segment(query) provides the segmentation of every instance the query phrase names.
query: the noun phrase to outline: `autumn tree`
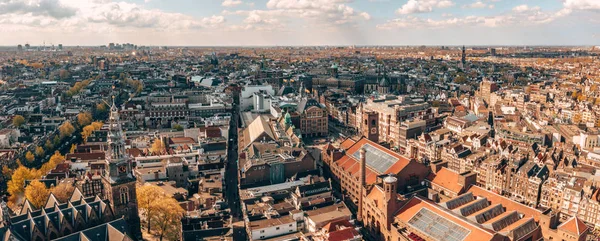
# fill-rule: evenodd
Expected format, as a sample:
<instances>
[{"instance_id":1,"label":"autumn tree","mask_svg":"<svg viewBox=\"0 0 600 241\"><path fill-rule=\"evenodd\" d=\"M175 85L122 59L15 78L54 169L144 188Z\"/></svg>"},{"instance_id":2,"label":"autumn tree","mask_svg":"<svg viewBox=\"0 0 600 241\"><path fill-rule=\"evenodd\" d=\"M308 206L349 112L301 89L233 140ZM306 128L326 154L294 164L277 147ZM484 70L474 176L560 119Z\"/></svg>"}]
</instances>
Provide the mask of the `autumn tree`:
<instances>
[{"instance_id":1,"label":"autumn tree","mask_svg":"<svg viewBox=\"0 0 600 241\"><path fill-rule=\"evenodd\" d=\"M64 137L71 136L75 130L75 129L71 123L69 122L71 121L65 121L59 128L60 138L63 139Z\"/></svg>"},{"instance_id":2,"label":"autumn tree","mask_svg":"<svg viewBox=\"0 0 600 241\"><path fill-rule=\"evenodd\" d=\"M4 180L7 180L12 176L13 172L7 165L3 165L2 168L2 175L4 178Z\"/></svg>"},{"instance_id":3,"label":"autumn tree","mask_svg":"<svg viewBox=\"0 0 600 241\"><path fill-rule=\"evenodd\" d=\"M41 146L37 146L35 150L35 155L38 157L42 157L45 153L44 149Z\"/></svg>"},{"instance_id":4,"label":"autumn tree","mask_svg":"<svg viewBox=\"0 0 600 241\"><path fill-rule=\"evenodd\" d=\"M28 151L25 156L25 157L28 162L32 162L36 159L35 158L34 154L30 151Z\"/></svg>"},{"instance_id":5,"label":"autumn tree","mask_svg":"<svg viewBox=\"0 0 600 241\"><path fill-rule=\"evenodd\" d=\"M76 152L75 151L77 147L77 145L76 144L72 144L69 152L70 153L72 154Z\"/></svg>"},{"instance_id":6,"label":"autumn tree","mask_svg":"<svg viewBox=\"0 0 600 241\"><path fill-rule=\"evenodd\" d=\"M62 69L60 70L59 71L59 77L61 80L65 80L69 78L70 78L70 74L68 70Z\"/></svg>"},{"instance_id":7,"label":"autumn tree","mask_svg":"<svg viewBox=\"0 0 600 241\"><path fill-rule=\"evenodd\" d=\"M74 185L72 183L66 182L61 182L56 186L52 188L51 188L50 192L53 193L59 202L64 203L68 201L75 189Z\"/></svg>"},{"instance_id":8,"label":"autumn tree","mask_svg":"<svg viewBox=\"0 0 600 241\"><path fill-rule=\"evenodd\" d=\"M24 117L20 115L16 115L15 117L14 115L12 122L15 127L21 127L24 123L25 125L25 119Z\"/></svg>"},{"instance_id":9,"label":"autumn tree","mask_svg":"<svg viewBox=\"0 0 600 241\"><path fill-rule=\"evenodd\" d=\"M96 104L95 108L93 109L92 114L93 118L97 120L103 120L107 118L108 118L108 107L105 103L101 102L101 103Z\"/></svg>"},{"instance_id":10,"label":"autumn tree","mask_svg":"<svg viewBox=\"0 0 600 241\"><path fill-rule=\"evenodd\" d=\"M137 196L138 208L141 214L145 219L147 227L148 232L152 231L151 230L151 221L157 213L156 212L157 206L157 202L167 197L166 196L163 191L160 187L153 185L148 184L140 187L136 190Z\"/></svg>"},{"instance_id":11,"label":"autumn tree","mask_svg":"<svg viewBox=\"0 0 600 241\"><path fill-rule=\"evenodd\" d=\"M37 179L41 177L40 173L37 170L28 168L23 166L19 166L13 173L11 179L7 184L7 190L10 195L16 197L22 195L24 192L25 181L28 180Z\"/></svg>"},{"instance_id":12,"label":"autumn tree","mask_svg":"<svg viewBox=\"0 0 600 241\"><path fill-rule=\"evenodd\" d=\"M84 127L81 133L82 137L84 143L87 142L87 138L95 131L99 130L102 128L103 124L102 122L92 122L92 123Z\"/></svg>"},{"instance_id":13,"label":"autumn tree","mask_svg":"<svg viewBox=\"0 0 600 241\"><path fill-rule=\"evenodd\" d=\"M50 193L48 189L44 184L37 180L32 180L29 184L25 189L25 196L31 203L34 207L39 208L43 206L47 200Z\"/></svg>"},{"instance_id":14,"label":"autumn tree","mask_svg":"<svg viewBox=\"0 0 600 241\"><path fill-rule=\"evenodd\" d=\"M164 152L165 150L165 146L161 139L157 138L156 138L151 147L151 151L154 153L159 154Z\"/></svg>"},{"instance_id":15,"label":"autumn tree","mask_svg":"<svg viewBox=\"0 0 600 241\"><path fill-rule=\"evenodd\" d=\"M81 126L85 126L91 124L93 119L92 120L92 116L90 112L82 112L77 115L77 121L80 127Z\"/></svg>"},{"instance_id":16,"label":"autumn tree","mask_svg":"<svg viewBox=\"0 0 600 241\"><path fill-rule=\"evenodd\" d=\"M53 148L54 146L50 140L48 140L50 139L46 140L45 145L44 147L48 150L54 149Z\"/></svg>"},{"instance_id":17,"label":"autumn tree","mask_svg":"<svg viewBox=\"0 0 600 241\"><path fill-rule=\"evenodd\" d=\"M56 166L64 161L65 161L65 157L58 151L55 151L55 152L46 163L44 163L40 169L41 174L45 174L57 167Z\"/></svg>"},{"instance_id":18,"label":"autumn tree","mask_svg":"<svg viewBox=\"0 0 600 241\"><path fill-rule=\"evenodd\" d=\"M181 219L183 216L185 211L183 209L175 199L170 197L165 197L167 198L162 198L155 204L154 208L156 208L156 214L151 218L151 222L153 227L152 230L159 236L159 240L161 241L166 238L168 240L179 240L179 235L181 228Z\"/></svg>"}]
</instances>

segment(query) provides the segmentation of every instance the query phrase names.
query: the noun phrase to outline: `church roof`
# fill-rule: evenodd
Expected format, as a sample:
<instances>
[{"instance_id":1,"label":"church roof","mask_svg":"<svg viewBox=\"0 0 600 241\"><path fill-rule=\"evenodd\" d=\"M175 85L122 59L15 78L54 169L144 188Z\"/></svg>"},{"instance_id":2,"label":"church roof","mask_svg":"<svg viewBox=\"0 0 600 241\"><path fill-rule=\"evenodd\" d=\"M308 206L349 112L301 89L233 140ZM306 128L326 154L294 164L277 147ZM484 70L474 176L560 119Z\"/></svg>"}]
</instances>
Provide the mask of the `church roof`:
<instances>
[{"instance_id":1,"label":"church roof","mask_svg":"<svg viewBox=\"0 0 600 241\"><path fill-rule=\"evenodd\" d=\"M24 202L23 208L18 215L10 217L10 225L7 230L10 230L10 234L18 240L32 240L38 231L44 235L51 230L64 230L64 225L68 226L69 230L73 230L76 227L84 227L102 222L102 220L114 218L112 210L108 204L108 202L103 200L98 196L84 198L80 190L77 187L68 201L61 203L53 193L50 194L44 206L39 208L34 207L27 199ZM7 231L0 230L0 237L6 235Z\"/></svg>"},{"instance_id":2,"label":"church roof","mask_svg":"<svg viewBox=\"0 0 600 241\"><path fill-rule=\"evenodd\" d=\"M304 112L307 109L312 106L316 106L317 107L322 108L321 104L314 99L310 98L303 98L299 103L297 108L297 112L300 113Z\"/></svg>"}]
</instances>

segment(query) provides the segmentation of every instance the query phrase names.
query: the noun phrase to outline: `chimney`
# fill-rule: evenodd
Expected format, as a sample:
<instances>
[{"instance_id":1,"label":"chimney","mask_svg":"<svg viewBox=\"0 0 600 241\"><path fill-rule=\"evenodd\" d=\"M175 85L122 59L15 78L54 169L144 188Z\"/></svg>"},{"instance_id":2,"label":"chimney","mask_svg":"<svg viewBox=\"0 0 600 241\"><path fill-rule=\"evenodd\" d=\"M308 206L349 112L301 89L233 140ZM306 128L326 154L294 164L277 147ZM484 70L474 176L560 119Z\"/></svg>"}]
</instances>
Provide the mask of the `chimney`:
<instances>
[{"instance_id":1,"label":"chimney","mask_svg":"<svg viewBox=\"0 0 600 241\"><path fill-rule=\"evenodd\" d=\"M437 161L431 162L430 166L431 168L432 173L435 174L443 168L441 167L448 167L448 162L439 160Z\"/></svg>"},{"instance_id":2,"label":"chimney","mask_svg":"<svg viewBox=\"0 0 600 241\"><path fill-rule=\"evenodd\" d=\"M458 183L465 189L469 188L471 185L475 185L477 180L477 174L473 172L467 171L468 172L460 173Z\"/></svg>"},{"instance_id":3,"label":"chimney","mask_svg":"<svg viewBox=\"0 0 600 241\"><path fill-rule=\"evenodd\" d=\"M365 183L366 173L366 148L365 150L364 147L360 149L360 162L359 179L358 210L357 216L357 220L362 223L363 209L363 195Z\"/></svg>"}]
</instances>

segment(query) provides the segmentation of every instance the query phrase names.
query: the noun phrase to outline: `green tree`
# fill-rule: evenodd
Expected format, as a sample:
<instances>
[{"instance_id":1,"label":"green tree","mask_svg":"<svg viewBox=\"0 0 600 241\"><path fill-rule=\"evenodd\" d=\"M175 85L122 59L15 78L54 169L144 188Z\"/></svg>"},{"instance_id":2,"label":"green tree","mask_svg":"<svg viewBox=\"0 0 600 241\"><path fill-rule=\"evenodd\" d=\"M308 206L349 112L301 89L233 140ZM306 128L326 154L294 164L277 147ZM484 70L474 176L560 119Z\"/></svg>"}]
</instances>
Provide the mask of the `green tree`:
<instances>
[{"instance_id":1,"label":"green tree","mask_svg":"<svg viewBox=\"0 0 600 241\"><path fill-rule=\"evenodd\" d=\"M177 131L183 131L184 130L183 126L179 125L180 124L176 124L173 126L173 130L174 129Z\"/></svg>"}]
</instances>

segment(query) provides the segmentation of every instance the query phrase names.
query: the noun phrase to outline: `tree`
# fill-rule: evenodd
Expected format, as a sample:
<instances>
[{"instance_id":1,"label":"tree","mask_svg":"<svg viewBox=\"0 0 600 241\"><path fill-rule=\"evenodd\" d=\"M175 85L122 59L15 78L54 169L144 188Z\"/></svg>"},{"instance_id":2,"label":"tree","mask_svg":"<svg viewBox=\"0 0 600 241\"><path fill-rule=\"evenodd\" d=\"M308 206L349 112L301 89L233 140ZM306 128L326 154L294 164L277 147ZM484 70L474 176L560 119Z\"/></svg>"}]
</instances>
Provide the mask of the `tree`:
<instances>
[{"instance_id":1,"label":"tree","mask_svg":"<svg viewBox=\"0 0 600 241\"><path fill-rule=\"evenodd\" d=\"M60 182L57 186L53 187L50 192L53 193L59 202L64 203L68 201L75 189L75 187L71 184L73 183L65 182Z\"/></svg>"},{"instance_id":2,"label":"tree","mask_svg":"<svg viewBox=\"0 0 600 241\"><path fill-rule=\"evenodd\" d=\"M108 107L105 103L101 102L101 103L96 104L96 106L93 110L92 114L94 119L99 120L106 120L104 119L108 118Z\"/></svg>"},{"instance_id":3,"label":"tree","mask_svg":"<svg viewBox=\"0 0 600 241\"><path fill-rule=\"evenodd\" d=\"M173 126L173 130L174 129L177 131L183 131L184 130L183 126L179 125L180 124L176 124Z\"/></svg>"},{"instance_id":4,"label":"tree","mask_svg":"<svg viewBox=\"0 0 600 241\"><path fill-rule=\"evenodd\" d=\"M160 187L154 185L148 184L149 185L144 185L138 188L136 192L137 194L138 209L140 210L140 214L145 218L147 225L147 229L149 233L151 229L151 221L156 214L157 207L156 202L166 197L163 191Z\"/></svg>"},{"instance_id":5,"label":"tree","mask_svg":"<svg viewBox=\"0 0 600 241\"><path fill-rule=\"evenodd\" d=\"M157 137L152 145L151 150L154 153L159 154L164 152L165 150L165 146L163 142L158 138Z\"/></svg>"},{"instance_id":6,"label":"tree","mask_svg":"<svg viewBox=\"0 0 600 241\"><path fill-rule=\"evenodd\" d=\"M37 170L28 168L23 166L19 166L13 173L11 179L7 184L7 190L11 196L15 196L16 197L22 195L24 191L25 180L37 179L41 177L40 173Z\"/></svg>"},{"instance_id":7,"label":"tree","mask_svg":"<svg viewBox=\"0 0 600 241\"><path fill-rule=\"evenodd\" d=\"M42 157L45 153L44 149L41 146L37 146L35 150L35 155L38 157Z\"/></svg>"},{"instance_id":8,"label":"tree","mask_svg":"<svg viewBox=\"0 0 600 241\"><path fill-rule=\"evenodd\" d=\"M25 189L25 196L31 203L34 207L39 208L43 206L47 200L50 193L48 189L44 184L37 180L32 180L29 184Z\"/></svg>"},{"instance_id":9,"label":"tree","mask_svg":"<svg viewBox=\"0 0 600 241\"><path fill-rule=\"evenodd\" d=\"M28 151L25 156L26 160L31 163L32 162L36 159L35 158L34 154L30 151Z\"/></svg>"},{"instance_id":10,"label":"tree","mask_svg":"<svg viewBox=\"0 0 600 241\"><path fill-rule=\"evenodd\" d=\"M9 180L13 173L14 172L10 169L9 169L7 165L3 165L2 168L2 174L4 178L4 180Z\"/></svg>"},{"instance_id":11,"label":"tree","mask_svg":"<svg viewBox=\"0 0 600 241\"><path fill-rule=\"evenodd\" d=\"M19 115L17 115L13 117L13 125L16 127L21 127L24 123L25 125L25 120L23 116Z\"/></svg>"},{"instance_id":12,"label":"tree","mask_svg":"<svg viewBox=\"0 0 600 241\"><path fill-rule=\"evenodd\" d=\"M91 124L93 119L92 120L92 116L90 112L82 112L77 115L77 121L80 127L81 126L85 126Z\"/></svg>"},{"instance_id":13,"label":"tree","mask_svg":"<svg viewBox=\"0 0 600 241\"><path fill-rule=\"evenodd\" d=\"M99 130L102 128L103 124L102 122L92 122L92 123L84 127L82 132L81 133L84 144L85 143L87 142L87 139L94 131Z\"/></svg>"},{"instance_id":14,"label":"tree","mask_svg":"<svg viewBox=\"0 0 600 241\"><path fill-rule=\"evenodd\" d=\"M56 168L56 166L64 161L65 161L65 157L62 155L61 155L59 151L55 151L55 152L46 163L44 163L40 169L41 174L43 174L47 173L55 168Z\"/></svg>"},{"instance_id":15,"label":"tree","mask_svg":"<svg viewBox=\"0 0 600 241\"><path fill-rule=\"evenodd\" d=\"M60 70L59 71L59 77L61 80L65 80L69 78L70 78L70 74L68 70L62 69Z\"/></svg>"},{"instance_id":16,"label":"tree","mask_svg":"<svg viewBox=\"0 0 600 241\"><path fill-rule=\"evenodd\" d=\"M57 135L55 135L53 139L53 145L55 146L59 146L60 142L61 142L61 138Z\"/></svg>"},{"instance_id":17,"label":"tree","mask_svg":"<svg viewBox=\"0 0 600 241\"><path fill-rule=\"evenodd\" d=\"M59 127L60 139L62 139L65 137L72 135L75 130L75 129L71 123L69 122L71 121L66 121Z\"/></svg>"},{"instance_id":18,"label":"tree","mask_svg":"<svg viewBox=\"0 0 600 241\"><path fill-rule=\"evenodd\" d=\"M72 144L69 152L70 153L72 154L76 152L75 151L77 147L77 145L76 144Z\"/></svg>"},{"instance_id":19,"label":"tree","mask_svg":"<svg viewBox=\"0 0 600 241\"><path fill-rule=\"evenodd\" d=\"M48 150L49 150L53 149L54 145L52 143L48 138L45 143L45 146L44 147Z\"/></svg>"},{"instance_id":20,"label":"tree","mask_svg":"<svg viewBox=\"0 0 600 241\"><path fill-rule=\"evenodd\" d=\"M164 237L169 240L179 240L180 227L181 223L181 218L183 217L184 211L176 200L170 197L166 197L161 199L155 203L154 208L156 208L156 215L152 216L151 222L154 228L153 229L158 235L160 241L162 241Z\"/></svg>"}]
</instances>

